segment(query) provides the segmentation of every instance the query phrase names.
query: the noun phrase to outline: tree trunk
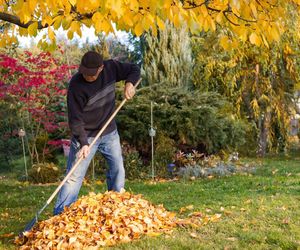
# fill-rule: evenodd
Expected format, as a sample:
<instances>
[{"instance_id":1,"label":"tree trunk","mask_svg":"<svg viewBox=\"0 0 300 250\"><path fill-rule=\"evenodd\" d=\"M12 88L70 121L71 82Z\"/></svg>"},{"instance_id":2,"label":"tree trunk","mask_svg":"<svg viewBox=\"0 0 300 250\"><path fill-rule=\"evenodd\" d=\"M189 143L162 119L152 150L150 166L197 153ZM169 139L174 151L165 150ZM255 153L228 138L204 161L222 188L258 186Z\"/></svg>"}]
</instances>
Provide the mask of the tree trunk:
<instances>
[{"instance_id":1,"label":"tree trunk","mask_svg":"<svg viewBox=\"0 0 300 250\"><path fill-rule=\"evenodd\" d=\"M259 157L263 157L266 155L268 143L269 128L271 119L271 112L266 112L266 113L261 115L258 122L259 135L258 140L258 147L257 154Z\"/></svg>"}]
</instances>

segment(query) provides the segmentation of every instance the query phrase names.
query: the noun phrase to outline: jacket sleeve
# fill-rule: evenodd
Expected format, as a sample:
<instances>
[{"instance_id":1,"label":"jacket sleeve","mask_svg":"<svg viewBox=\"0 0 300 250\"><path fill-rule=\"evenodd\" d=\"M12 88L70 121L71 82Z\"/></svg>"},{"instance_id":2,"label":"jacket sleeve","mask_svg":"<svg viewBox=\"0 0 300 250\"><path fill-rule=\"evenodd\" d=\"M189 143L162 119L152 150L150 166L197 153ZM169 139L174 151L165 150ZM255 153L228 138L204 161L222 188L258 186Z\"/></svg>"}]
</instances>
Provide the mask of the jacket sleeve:
<instances>
[{"instance_id":1,"label":"jacket sleeve","mask_svg":"<svg viewBox=\"0 0 300 250\"><path fill-rule=\"evenodd\" d=\"M86 132L84 128L83 114L84 100L83 98L75 94L69 86L67 96L68 114L68 118L69 126L73 136L80 142L82 148L85 145L89 145Z\"/></svg>"},{"instance_id":2,"label":"jacket sleeve","mask_svg":"<svg viewBox=\"0 0 300 250\"><path fill-rule=\"evenodd\" d=\"M139 79L140 77L140 69L138 65L131 63L122 63L118 61L114 60L113 61L116 71L116 82L124 80L126 84L126 82L130 82L134 84L135 85Z\"/></svg>"}]
</instances>

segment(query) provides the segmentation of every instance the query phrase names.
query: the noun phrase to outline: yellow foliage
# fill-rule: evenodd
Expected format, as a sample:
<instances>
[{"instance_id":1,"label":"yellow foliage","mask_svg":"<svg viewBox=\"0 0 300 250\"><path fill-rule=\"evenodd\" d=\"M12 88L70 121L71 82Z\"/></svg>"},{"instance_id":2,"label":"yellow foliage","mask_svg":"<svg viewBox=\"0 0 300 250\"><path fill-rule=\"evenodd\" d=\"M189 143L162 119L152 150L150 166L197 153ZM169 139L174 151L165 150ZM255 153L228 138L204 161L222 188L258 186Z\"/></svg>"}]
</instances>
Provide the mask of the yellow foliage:
<instances>
[{"instance_id":1,"label":"yellow foliage","mask_svg":"<svg viewBox=\"0 0 300 250\"><path fill-rule=\"evenodd\" d=\"M135 34L138 36L140 36L143 32L144 31L143 27L141 23L137 23L134 29Z\"/></svg>"},{"instance_id":2,"label":"yellow foliage","mask_svg":"<svg viewBox=\"0 0 300 250\"><path fill-rule=\"evenodd\" d=\"M76 6L75 5L77 1L78 0L69 0L69 1L72 6Z\"/></svg>"},{"instance_id":3,"label":"yellow foliage","mask_svg":"<svg viewBox=\"0 0 300 250\"><path fill-rule=\"evenodd\" d=\"M74 18L70 15L67 16L63 19L62 20L61 24L64 30L68 30L70 27L71 23L73 19Z\"/></svg>"},{"instance_id":4,"label":"yellow foliage","mask_svg":"<svg viewBox=\"0 0 300 250\"><path fill-rule=\"evenodd\" d=\"M234 32L243 41L249 39L251 43L260 46L268 46L273 41L278 41L281 34L285 31L286 27L285 19L281 18L289 14L286 1L224 0L212 0L195 8L190 1L182 0L82 0L17 0L10 3L10 8L7 8L5 1L0 0L0 10L19 18L21 23L26 24L33 22L41 21L41 24L46 27L50 24L56 30L62 25L65 30L69 31L69 38L74 31L80 36L82 27L81 23L85 23L88 26L93 26L97 32L114 32L111 23L116 23L117 27L121 27L126 30L132 30L136 35L140 35L151 28L155 34L156 28L164 29L164 23L168 20L172 22L177 28L183 25L187 25L191 32L195 33L202 30L207 31L216 31L216 23ZM35 26L31 26L29 34L31 36L36 35ZM192 1L197 4L202 3L202 1ZM231 11L227 11L230 4ZM300 0L292 0L296 3ZM75 27L74 21L78 22Z\"/></svg>"},{"instance_id":5,"label":"yellow foliage","mask_svg":"<svg viewBox=\"0 0 300 250\"><path fill-rule=\"evenodd\" d=\"M37 4L37 0L28 0L29 11L30 10L32 12L34 12L35 9Z\"/></svg>"},{"instance_id":6,"label":"yellow foliage","mask_svg":"<svg viewBox=\"0 0 300 250\"><path fill-rule=\"evenodd\" d=\"M48 27L48 38L49 36L50 40L54 40L55 38L55 34L52 28L50 27Z\"/></svg>"},{"instance_id":7,"label":"yellow foliage","mask_svg":"<svg viewBox=\"0 0 300 250\"><path fill-rule=\"evenodd\" d=\"M29 25L28 30L28 34L31 36L36 36L37 34L38 23L37 22L33 22L33 23Z\"/></svg>"},{"instance_id":8,"label":"yellow foliage","mask_svg":"<svg viewBox=\"0 0 300 250\"><path fill-rule=\"evenodd\" d=\"M257 99L256 98L251 101L251 106L253 110L253 112L256 118L257 116L258 118L260 108L259 107Z\"/></svg>"},{"instance_id":9,"label":"yellow foliage","mask_svg":"<svg viewBox=\"0 0 300 250\"><path fill-rule=\"evenodd\" d=\"M72 40L74 36L74 32L71 30L70 29L67 33L67 35L68 39Z\"/></svg>"},{"instance_id":10,"label":"yellow foliage","mask_svg":"<svg viewBox=\"0 0 300 250\"><path fill-rule=\"evenodd\" d=\"M261 45L261 39L257 34L253 32L250 36L249 39L252 44L259 46Z\"/></svg>"},{"instance_id":11,"label":"yellow foliage","mask_svg":"<svg viewBox=\"0 0 300 250\"><path fill-rule=\"evenodd\" d=\"M162 30L166 29L165 28L165 25L163 21L157 16L156 18L157 20L158 27Z\"/></svg>"},{"instance_id":12,"label":"yellow foliage","mask_svg":"<svg viewBox=\"0 0 300 250\"><path fill-rule=\"evenodd\" d=\"M64 17L60 16L58 16L54 18L53 21L54 21L53 25L54 29L57 29L55 30L59 29L60 25L61 27L62 18Z\"/></svg>"},{"instance_id":13,"label":"yellow foliage","mask_svg":"<svg viewBox=\"0 0 300 250\"><path fill-rule=\"evenodd\" d=\"M228 37L226 36L222 36L220 39L220 45L226 50L228 50L230 47L230 41Z\"/></svg>"},{"instance_id":14,"label":"yellow foliage","mask_svg":"<svg viewBox=\"0 0 300 250\"><path fill-rule=\"evenodd\" d=\"M70 31L74 32L72 33L76 32L79 36L83 35L81 33L81 26L79 22L77 21L73 21L70 26Z\"/></svg>"}]
</instances>

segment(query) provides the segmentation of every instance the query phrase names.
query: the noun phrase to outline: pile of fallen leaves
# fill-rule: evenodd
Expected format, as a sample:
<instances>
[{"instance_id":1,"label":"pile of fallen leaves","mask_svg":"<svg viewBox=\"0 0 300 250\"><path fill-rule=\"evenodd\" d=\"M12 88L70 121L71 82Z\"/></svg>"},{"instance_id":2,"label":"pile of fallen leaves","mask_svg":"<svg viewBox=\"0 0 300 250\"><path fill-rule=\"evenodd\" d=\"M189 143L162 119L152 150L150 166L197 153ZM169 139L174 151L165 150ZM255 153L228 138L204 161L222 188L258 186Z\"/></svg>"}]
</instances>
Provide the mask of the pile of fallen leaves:
<instances>
[{"instance_id":1,"label":"pile of fallen leaves","mask_svg":"<svg viewBox=\"0 0 300 250\"><path fill-rule=\"evenodd\" d=\"M190 225L197 228L201 223L205 224L210 220L207 216L200 219L199 214L187 219L180 219L176 218L175 213L168 212L162 205L155 206L148 201L142 198L141 195L135 195L124 191L119 193L110 191L103 194L96 194L92 193L79 199L61 214L44 221L39 222L32 230L24 233L25 237L16 238L16 243L20 245L22 250L29 249L98 249L103 246L111 246L117 243L130 241L139 238L144 234L154 236L164 233L171 233L174 227Z\"/></svg>"}]
</instances>

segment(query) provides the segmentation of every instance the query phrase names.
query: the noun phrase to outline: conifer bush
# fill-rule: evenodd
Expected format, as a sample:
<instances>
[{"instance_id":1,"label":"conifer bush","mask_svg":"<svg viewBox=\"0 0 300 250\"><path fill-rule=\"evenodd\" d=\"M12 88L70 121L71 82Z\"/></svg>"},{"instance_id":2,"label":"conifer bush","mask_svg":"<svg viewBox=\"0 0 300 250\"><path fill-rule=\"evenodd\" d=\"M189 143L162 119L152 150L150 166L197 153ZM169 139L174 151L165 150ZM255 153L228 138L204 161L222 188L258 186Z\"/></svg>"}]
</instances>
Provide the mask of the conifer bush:
<instances>
[{"instance_id":1,"label":"conifer bush","mask_svg":"<svg viewBox=\"0 0 300 250\"><path fill-rule=\"evenodd\" d=\"M244 137L247 124L243 121L239 120L233 113L233 108L226 99L214 92L208 92L192 91L182 88L164 88L161 84L151 87L146 87L141 89L139 94L121 110L117 118L118 125L121 137L135 147L140 152L149 157L151 152L151 146L149 133L150 123L150 100L154 101L153 114L154 126L158 134L163 134L167 137L175 142L175 147L182 145L187 145L196 149L201 146L204 152L209 154L213 153L217 153L221 150L235 150L245 143ZM157 135L153 141L158 140Z\"/></svg>"}]
</instances>

